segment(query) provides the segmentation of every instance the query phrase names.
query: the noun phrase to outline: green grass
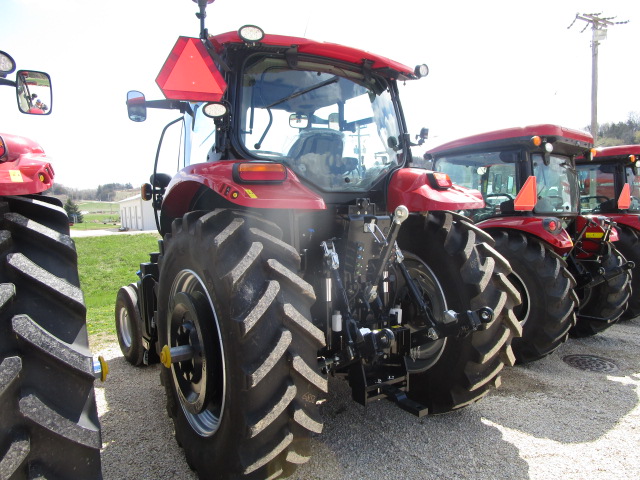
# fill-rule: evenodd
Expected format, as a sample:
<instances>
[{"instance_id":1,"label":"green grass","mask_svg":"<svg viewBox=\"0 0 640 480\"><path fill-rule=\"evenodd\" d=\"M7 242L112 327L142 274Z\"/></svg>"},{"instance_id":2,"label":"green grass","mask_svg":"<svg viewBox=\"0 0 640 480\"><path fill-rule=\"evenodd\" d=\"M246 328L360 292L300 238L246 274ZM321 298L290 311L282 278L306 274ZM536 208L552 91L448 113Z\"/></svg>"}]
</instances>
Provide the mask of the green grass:
<instances>
[{"instance_id":1,"label":"green grass","mask_svg":"<svg viewBox=\"0 0 640 480\"><path fill-rule=\"evenodd\" d=\"M85 202L79 201L77 205L80 211L85 211L91 213L108 213L112 214L119 215L120 208L118 204L113 202Z\"/></svg>"},{"instance_id":2,"label":"green grass","mask_svg":"<svg viewBox=\"0 0 640 480\"><path fill-rule=\"evenodd\" d=\"M117 235L97 237L74 238L78 255L78 266L81 285L84 295L87 308L87 323L89 334L108 335L115 335L115 328L114 311L116 295L121 286L137 281L137 273L140 263L149 261L149 253L158 251L157 234L142 234L138 235Z\"/></svg>"}]
</instances>

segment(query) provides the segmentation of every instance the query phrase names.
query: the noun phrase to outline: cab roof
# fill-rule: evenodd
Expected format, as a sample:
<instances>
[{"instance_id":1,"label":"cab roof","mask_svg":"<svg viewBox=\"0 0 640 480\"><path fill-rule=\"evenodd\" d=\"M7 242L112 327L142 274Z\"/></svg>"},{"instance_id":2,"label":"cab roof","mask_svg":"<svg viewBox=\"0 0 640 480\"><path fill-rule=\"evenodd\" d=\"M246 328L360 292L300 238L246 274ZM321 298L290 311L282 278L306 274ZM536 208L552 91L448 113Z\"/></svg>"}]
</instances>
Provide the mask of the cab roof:
<instances>
[{"instance_id":1,"label":"cab roof","mask_svg":"<svg viewBox=\"0 0 640 480\"><path fill-rule=\"evenodd\" d=\"M542 137L548 141L573 144L582 148L591 148L594 139L589 133L552 124L539 124L522 127L516 127L491 131L462 138L441 145L427 151L425 155L437 156L445 154L460 153L481 149L507 146L520 144L522 145L531 144L532 137L537 136Z\"/></svg>"},{"instance_id":2,"label":"cab roof","mask_svg":"<svg viewBox=\"0 0 640 480\"><path fill-rule=\"evenodd\" d=\"M414 69L393 60L362 50L333 43L317 41L304 38L279 35L265 34L264 38L256 45L279 46L289 48L296 47L298 53L330 58L338 61L351 63L357 65L362 65L365 60L372 62L371 70L382 70L389 69L395 74L387 75L400 80L417 79ZM236 31L210 36L209 38L219 53L228 44L238 43L245 44Z\"/></svg>"}]
</instances>

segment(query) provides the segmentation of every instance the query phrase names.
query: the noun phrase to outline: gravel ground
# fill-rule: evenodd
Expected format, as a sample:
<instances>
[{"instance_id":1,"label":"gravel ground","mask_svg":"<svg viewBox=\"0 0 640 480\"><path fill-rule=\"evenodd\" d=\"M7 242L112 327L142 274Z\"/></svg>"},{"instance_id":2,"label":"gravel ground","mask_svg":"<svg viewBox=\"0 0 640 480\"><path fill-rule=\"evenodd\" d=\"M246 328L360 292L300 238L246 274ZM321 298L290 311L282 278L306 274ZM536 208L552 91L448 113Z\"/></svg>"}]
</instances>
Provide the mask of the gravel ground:
<instances>
[{"instance_id":1,"label":"gravel ground","mask_svg":"<svg viewBox=\"0 0 640 480\"><path fill-rule=\"evenodd\" d=\"M314 454L309 462L298 469L293 479L449 479L614 480L640 478L640 461L637 450L640 440L640 318L617 324L596 337L571 340L550 356L528 365L511 368L504 372L502 386L477 403L455 413L418 419L383 400L365 408L351 401L348 386L340 380L330 380L330 399L323 405L324 432L312 440ZM97 384L96 393L102 427L104 480L139 479L195 479L173 437L172 424L166 415L164 393L159 381L160 366L135 368L126 363L114 339L92 339L95 355L102 354L109 362L111 373L105 384ZM592 370L580 370L562 360L569 355L593 355L609 362L590 363ZM611 371L592 371L596 367L612 367Z\"/></svg>"}]
</instances>

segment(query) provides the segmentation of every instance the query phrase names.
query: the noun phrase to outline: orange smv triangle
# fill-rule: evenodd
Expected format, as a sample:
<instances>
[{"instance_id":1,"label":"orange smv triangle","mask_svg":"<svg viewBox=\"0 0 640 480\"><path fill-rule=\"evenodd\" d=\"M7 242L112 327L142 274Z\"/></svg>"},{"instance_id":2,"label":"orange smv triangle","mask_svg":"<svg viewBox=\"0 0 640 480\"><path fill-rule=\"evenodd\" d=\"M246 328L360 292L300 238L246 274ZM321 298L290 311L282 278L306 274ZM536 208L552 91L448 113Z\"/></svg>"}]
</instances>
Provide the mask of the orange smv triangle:
<instances>
[{"instance_id":1,"label":"orange smv triangle","mask_svg":"<svg viewBox=\"0 0 640 480\"><path fill-rule=\"evenodd\" d=\"M622 210L626 210L630 208L631 200L630 189L630 185L626 182L622 190L618 200L618 209Z\"/></svg>"},{"instance_id":2,"label":"orange smv triangle","mask_svg":"<svg viewBox=\"0 0 640 480\"><path fill-rule=\"evenodd\" d=\"M228 86L199 38L179 37L155 81L168 99L196 101L219 101Z\"/></svg>"},{"instance_id":3,"label":"orange smv triangle","mask_svg":"<svg viewBox=\"0 0 640 480\"><path fill-rule=\"evenodd\" d=\"M516 197L514 201L514 209L517 211L532 211L537 201L537 185L535 176L529 176L525 183Z\"/></svg>"}]
</instances>

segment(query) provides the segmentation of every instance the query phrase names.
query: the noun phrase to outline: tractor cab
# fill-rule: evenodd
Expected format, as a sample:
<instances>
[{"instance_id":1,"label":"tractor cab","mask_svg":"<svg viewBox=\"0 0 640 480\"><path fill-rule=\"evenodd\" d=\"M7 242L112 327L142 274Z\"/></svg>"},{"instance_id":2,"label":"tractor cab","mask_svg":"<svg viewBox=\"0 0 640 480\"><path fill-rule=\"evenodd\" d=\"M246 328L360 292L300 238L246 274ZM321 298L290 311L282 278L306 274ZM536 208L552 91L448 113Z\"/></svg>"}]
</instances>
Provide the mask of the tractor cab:
<instances>
[{"instance_id":1,"label":"tractor cab","mask_svg":"<svg viewBox=\"0 0 640 480\"><path fill-rule=\"evenodd\" d=\"M476 222L502 216L547 216L563 218L578 216L578 185L574 164L574 157L590 149L591 137L584 133L551 125L539 125L522 128L513 128L469 137L442 145L427 152L425 156L433 163L434 169L448 174L454 183L480 190L486 203L486 208L465 212Z\"/></svg>"},{"instance_id":2,"label":"tractor cab","mask_svg":"<svg viewBox=\"0 0 640 480\"><path fill-rule=\"evenodd\" d=\"M580 203L582 212L597 214L614 214L625 213L636 214L640 213L640 178L637 166L637 161L640 156L640 145L628 145L626 146L605 147L597 150L597 155L590 160L581 156L576 159L576 165L580 188Z\"/></svg>"}]
</instances>

